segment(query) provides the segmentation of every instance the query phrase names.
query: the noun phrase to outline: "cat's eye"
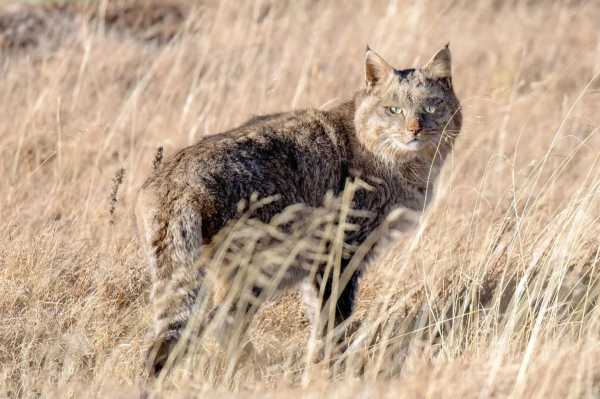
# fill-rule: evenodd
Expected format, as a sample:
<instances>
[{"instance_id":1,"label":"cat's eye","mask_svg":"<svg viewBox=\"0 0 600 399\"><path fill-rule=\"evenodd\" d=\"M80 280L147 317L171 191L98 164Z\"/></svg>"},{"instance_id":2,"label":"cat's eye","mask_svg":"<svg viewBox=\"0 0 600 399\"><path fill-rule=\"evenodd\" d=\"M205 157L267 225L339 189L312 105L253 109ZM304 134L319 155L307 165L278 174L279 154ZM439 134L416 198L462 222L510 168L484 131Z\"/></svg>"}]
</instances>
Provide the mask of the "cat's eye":
<instances>
[{"instance_id":1,"label":"cat's eye","mask_svg":"<svg viewBox=\"0 0 600 399\"><path fill-rule=\"evenodd\" d=\"M436 109L437 108L433 105L426 105L424 108L426 112L431 114L435 113Z\"/></svg>"},{"instance_id":2,"label":"cat's eye","mask_svg":"<svg viewBox=\"0 0 600 399\"><path fill-rule=\"evenodd\" d=\"M391 107L387 107L387 111L391 114L398 114L402 113L402 111L400 107L396 107L392 106Z\"/></svg>"}]
</instances>

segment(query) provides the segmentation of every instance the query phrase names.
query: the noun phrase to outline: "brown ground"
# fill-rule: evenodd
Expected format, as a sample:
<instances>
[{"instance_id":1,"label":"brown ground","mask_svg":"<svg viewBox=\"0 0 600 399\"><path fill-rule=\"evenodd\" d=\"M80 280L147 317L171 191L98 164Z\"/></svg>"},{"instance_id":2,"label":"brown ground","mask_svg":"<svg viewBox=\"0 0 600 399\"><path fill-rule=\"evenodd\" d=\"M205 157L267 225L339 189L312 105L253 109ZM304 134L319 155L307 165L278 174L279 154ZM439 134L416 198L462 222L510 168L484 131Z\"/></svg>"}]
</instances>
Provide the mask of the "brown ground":
<instances>
[{"instance_id":1,"label":"brown ground","mask_svg":"<svg viewBox=\"0 0 600 399\"><path fill-rule=\"evenodd\" d=\"M85 25L100 29L104 29L117 35L129 36L148 43L166 44L174 39L176 35L190 30L191 25L186 26L186 19L192 11L191 3L183 1L152 0L142 1L111 1L102 6L87 2L57 2L40 5L21 4L15 3L8 6L0 17L0 48L10 50L27 49L51 42L60 46ZM202 12L202 8L197 8L194 12Z\"/></svg>"},{"instance_id":2,"label":"brown ground","mask_svg":"<svg viewBox=\"0 0 600 399\"><path fill-rule=\"evenodd\" d=\"M284 1L236 2L143 0L52 4L4 2L0 14L0 241L0 397L134 396L147 389L177 397L370 397L577 397L598 395L599 324L597 267L600 256L599 100L600 38L598 31L600 8L595 2L492 1L350 2ZM416 236L408 236L371 265L362 285L359 300L357 341L343 367L306 366L307 324L296 292L265 305L248 335L261 354L238 361L206 342L161 385L145 385L141 371L144 338L149 324L148 278L129 215L135 192L150 169L157 147L163 146L167 155L203 136L235 126L252 115L322 104L349 95L362 84L362 53L367 42L399 67L420 64L449 39L454 57L455 84L464 106L465 126L454 155L446 167L436 200ZM121 185L113 182L120 169L125 171Z\"/></svg>"}]
</instances>

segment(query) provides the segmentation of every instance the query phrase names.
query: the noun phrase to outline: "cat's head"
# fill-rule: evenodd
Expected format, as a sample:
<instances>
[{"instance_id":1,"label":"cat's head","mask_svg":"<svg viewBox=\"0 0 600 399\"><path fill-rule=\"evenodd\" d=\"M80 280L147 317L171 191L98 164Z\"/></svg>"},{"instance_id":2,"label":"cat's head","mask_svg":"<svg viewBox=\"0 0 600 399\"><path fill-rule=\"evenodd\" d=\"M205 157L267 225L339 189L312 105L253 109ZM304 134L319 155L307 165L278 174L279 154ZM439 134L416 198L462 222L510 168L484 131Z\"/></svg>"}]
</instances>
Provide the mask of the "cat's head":
<instances>
[{"instance_id":1,"label":"cat's head","mask_svg":"<svg viewBox=\"0 0 600 399\"><path fill-rule=\"evenodd\" d=\"M413 159L416 157L431 158L438 154L445 155L451 148L453 142L460 130L462 121L459 102L453 90L451 72L451 55L447 44L423 67L412 69L395 69L376 53L367 47L365 63L366 79L366 90L356 99L355 124L359 140L366 148L384 161L393 162Z\"/></svg>"}]
</instances>

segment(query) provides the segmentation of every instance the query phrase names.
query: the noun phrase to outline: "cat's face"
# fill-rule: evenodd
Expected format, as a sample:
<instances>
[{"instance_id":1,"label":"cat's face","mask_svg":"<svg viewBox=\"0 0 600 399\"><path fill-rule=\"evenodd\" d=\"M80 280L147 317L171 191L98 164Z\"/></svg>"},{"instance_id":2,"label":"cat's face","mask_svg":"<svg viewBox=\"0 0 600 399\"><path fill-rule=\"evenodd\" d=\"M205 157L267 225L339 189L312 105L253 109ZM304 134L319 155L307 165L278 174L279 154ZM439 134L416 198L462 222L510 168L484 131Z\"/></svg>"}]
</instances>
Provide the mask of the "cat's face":
<instances>
[{"instance_id":1,"label":"cat's face","mask_svg":"<svg viewBox=\"0 0 600 399\"><path fill-rule=\"evenodd\" d=\"M423 68L399 70L392 67L372 50L367 49L366 58L366 90L356 107L355 120L360 141L373 153L386 161L397 161L409 159L419 156L430 157L437 153L445 154L450 148L461 127L461 118L458 100L453 92L451 77L450 52L447 45L435 55Z\"/></svg>"}]
</instances>

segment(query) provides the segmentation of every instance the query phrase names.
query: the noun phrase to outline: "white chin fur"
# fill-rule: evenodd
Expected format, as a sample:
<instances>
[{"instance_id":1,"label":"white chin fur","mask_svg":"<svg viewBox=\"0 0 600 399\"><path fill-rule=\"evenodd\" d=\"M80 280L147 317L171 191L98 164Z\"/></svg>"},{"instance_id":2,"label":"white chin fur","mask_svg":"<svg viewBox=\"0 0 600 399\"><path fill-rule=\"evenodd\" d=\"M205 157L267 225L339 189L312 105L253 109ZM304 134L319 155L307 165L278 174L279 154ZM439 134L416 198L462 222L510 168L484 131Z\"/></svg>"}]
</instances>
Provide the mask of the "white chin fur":
<instances>
[{"instance_id":1,"label":"white chin fur","mask_svg":"<svg viewBox=\"0 0 600 399\"><path fill-rule=\"evenodd\" d=\"M403 150L407 152L415 152L420 150L424 147L424 143L422 141L416 140L411 140L410 142L406 143L397 143L396 145Z\"/></svg>"}]
</instances>

